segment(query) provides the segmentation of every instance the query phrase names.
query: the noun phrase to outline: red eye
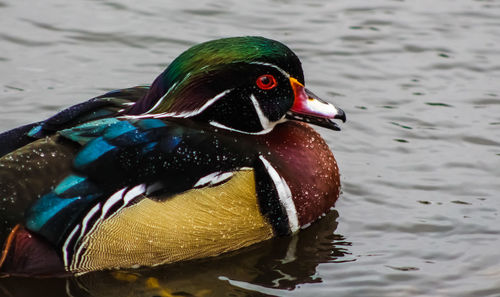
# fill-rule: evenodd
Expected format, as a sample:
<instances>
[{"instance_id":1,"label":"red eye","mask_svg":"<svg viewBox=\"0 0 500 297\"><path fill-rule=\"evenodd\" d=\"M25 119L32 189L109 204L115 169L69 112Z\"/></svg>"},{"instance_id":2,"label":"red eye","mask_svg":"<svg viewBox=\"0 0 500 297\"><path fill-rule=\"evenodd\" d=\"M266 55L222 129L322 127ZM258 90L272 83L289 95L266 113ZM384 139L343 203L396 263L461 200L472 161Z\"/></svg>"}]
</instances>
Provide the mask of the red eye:
<instances>
[{"instance_id":1,"label":"red eye","mask_svg":"<svg viewBox=\"0 0 500 297\"><path fill-rule=\"evenodd\" d=\"M276 80L273 75L268 74L266 74L261 76L257 79L256 83L259 88L263 90L269 90L277 86L277 84Z\"/></svg>"}]
</instances>

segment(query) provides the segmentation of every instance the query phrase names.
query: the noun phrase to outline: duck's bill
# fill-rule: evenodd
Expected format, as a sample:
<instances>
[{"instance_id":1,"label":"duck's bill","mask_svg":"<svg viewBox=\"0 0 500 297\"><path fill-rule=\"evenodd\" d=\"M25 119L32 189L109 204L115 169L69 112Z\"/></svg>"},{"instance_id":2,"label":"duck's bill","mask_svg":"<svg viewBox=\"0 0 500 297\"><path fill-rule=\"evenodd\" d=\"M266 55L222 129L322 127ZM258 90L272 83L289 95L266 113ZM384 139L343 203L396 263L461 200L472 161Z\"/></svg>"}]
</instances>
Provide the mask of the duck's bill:
<instances>
[{"instance_id":1,"label":"duck's bill","mask_svg":"<svg viewBox=\"0 0 500 297\"><path fill-rule=\"evenodd\" d=\"M289 112L287 112L286 117L287 119L302 121L334 130L339 131L341 130L337 123L332 120L337 119L344 121L346 121L346 116L343 110L321 99L308 90L299 82L293 78L289 78L295 94L295 100L293 105Z\"/></svg>"}]
</instances>

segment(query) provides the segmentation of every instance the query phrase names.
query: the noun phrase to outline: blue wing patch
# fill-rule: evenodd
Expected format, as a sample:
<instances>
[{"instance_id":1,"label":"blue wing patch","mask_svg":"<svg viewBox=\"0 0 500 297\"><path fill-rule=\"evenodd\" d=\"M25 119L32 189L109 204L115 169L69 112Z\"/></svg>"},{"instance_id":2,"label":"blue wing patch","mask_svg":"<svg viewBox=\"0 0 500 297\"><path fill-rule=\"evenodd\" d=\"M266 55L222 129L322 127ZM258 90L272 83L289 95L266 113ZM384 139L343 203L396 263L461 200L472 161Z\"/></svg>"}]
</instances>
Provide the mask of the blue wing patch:
<instances>
[{"instance_id":1,"label":"blue wing patch","mask_svg":"<svg viewBox=\"0 0 500 297\"><path fill-rule=\"evenodd\" d=\"M82 197L62 198L57 196L53 191L41 197L26 213L26 227L31 230L36 232L41 235L52 243L56 244L60 244L70 229L72 228L89 206L94 205L96 201L102 194L98 193Z\"/></svg>"},{"instance_id":2,"label":"blue wing patch","mask_svg":"<svg viewBox=\"0 0 500 297\"><path fill-rule=\"evenodd\" d=\"M60 195L70 189L77 186L82 184L86 179L85 177L76 175L70 175L58 184L56 188L54 190L55 194Z\"/></svg>"},{"instance_id":3,"label":"blue wing patch","mask_svg":"<svg viewBox=\"0 0 500 297\"><path fill-rule=\"evenodd\" d=\"M53 243L60 244L86 212L106 197L118 189L144 183L155 182L155 178L158 171L164 170L162 163L158 163L162 156L166 156L182 143L184 130L157 119L140 119L120 120L116 118L107 118L90 122L58 132L62 137L81 143L82 147L75 157L73 163L75 171L60 182L53 191L43 196L31 207L26 216L26 226L31 230L40 234Z\"/></svg>"},{"instance_id":4,"label":"blue wing patch","mask_svg":"<svg viewBox=\"0 0 500 297\"><path fill-rule=\"evenodd\" d=\"M61 135L69 139L84 145L97 137L101 136L104 131L111 126L122 121L116 118L107 118L90 122L68 129L57 132Z\"/></svg>"},{"instance_id":5,"label":"blue wing patch","mask_svg":"<svg viewBox=\"0 0 500 297\"><path fill-rule=\"evenodd\" d=\"M53 217L63 209L72 203L79 199L79 197L75 197L70 199L66 198L62 198L58 197L55 193L52 192L48 194L41 197L29 211L27 214L26 225L30 230L35 231L40 231L43 226Z\"/></svg>"},{"instance_id":6,"label":"blue wing patch","mask_svg":"<svg viewBox=\"0 0 500 297\"><path fill-rule=\"evenodd\" d=\"M42 125L38 125L34 127L26 134L30 137L37 137L37 136L41 131L43 127Z\"/></svg>"},{"instance_id":7,"label":"blue wing patch","mask_svg":"<svg viewBox=\"0 0 500 297\"><path fill-rule=\"evenodd\" d=\"M105 129L104 138L108 139L112 139L128 132L132 131L137 130L137 128L127 121L120 121Z\"/></svg>"},{"instance_id":8,"label":"blue wing patch","mask_svg":"<svg viewBox=\"0 0 500 297\"><path fill-rule=\"evenodd\" d=\"M100 137L95 139L90 142L79 152L75 158L73 163L76 168L82 168L91 163L95 161L100 157L112 150L116 148L116 147L110 144L104 139L104 138Z\"/></svg>"},{"instance_id":9,"label":"blue wing patch","mask_svg":"<svg viewBox=\"0 0 500 297\"><path fill-rule=\"evenodd\" d=\"M166 125L164 122L158 119L145 119L141 120L136 122L138 123L136 123L138 127L144 130L147 130L157 128L165 127Z\"/></svg>"}]
</instances>

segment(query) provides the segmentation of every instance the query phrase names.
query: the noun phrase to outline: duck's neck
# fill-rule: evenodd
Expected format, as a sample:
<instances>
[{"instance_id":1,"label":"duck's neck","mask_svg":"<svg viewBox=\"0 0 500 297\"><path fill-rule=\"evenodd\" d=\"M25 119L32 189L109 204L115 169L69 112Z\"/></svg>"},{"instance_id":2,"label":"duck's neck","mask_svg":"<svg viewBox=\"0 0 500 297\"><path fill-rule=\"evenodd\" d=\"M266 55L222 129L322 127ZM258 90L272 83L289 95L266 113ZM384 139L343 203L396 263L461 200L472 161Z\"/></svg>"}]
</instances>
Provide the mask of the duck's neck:
<instances>
[{"instance_id":1,"label":"duck's neck","mask_svg":"<svg viewBox=\"0 0 500 297\"><path fill-rule=\"evenodd\" d=\"M340 193L340 177L336 161L328 146L321 136L307 124L293 121L289 121L276 126L270 133L258 137L258 141L270 148L271 154L266 157L289 186L295 205L300 226L307 226L332 208Z\"/></svg>"}]
</instances>

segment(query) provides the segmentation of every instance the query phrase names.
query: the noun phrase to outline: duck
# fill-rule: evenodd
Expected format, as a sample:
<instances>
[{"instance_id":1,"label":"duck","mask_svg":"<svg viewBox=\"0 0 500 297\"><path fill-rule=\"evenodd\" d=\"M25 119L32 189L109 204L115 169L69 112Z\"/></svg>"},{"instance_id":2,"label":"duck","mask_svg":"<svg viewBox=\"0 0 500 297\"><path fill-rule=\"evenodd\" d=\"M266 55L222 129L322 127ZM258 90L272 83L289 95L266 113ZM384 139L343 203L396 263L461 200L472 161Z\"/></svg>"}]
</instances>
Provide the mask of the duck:
<instances>
[{"instance_id":1,"label":"duck","mask_svg":"<svg viewBox=\"0 0 500 297\"><path fill-rule=\"evenodd\" d=\"M310 225L333 208L341 190L338 165L327 143L310 125L315 125L336 131L341 130L335 120L347 121L343 110L320 98L306 88L301 63L297 55L281 42L257 36L244 36L216 39L195 45L180 54L151 84L115 90L63 110L48 119L13 129L0 135L0 214L4 218L6 234L0 260L0 274L25 276L80 275L94 271L148 267L212 257L247 247L272 238L291 235Z\"/></svg>"}]
</instances>

